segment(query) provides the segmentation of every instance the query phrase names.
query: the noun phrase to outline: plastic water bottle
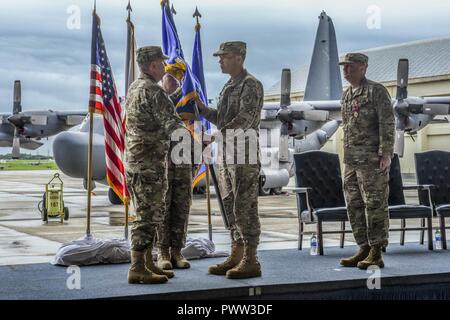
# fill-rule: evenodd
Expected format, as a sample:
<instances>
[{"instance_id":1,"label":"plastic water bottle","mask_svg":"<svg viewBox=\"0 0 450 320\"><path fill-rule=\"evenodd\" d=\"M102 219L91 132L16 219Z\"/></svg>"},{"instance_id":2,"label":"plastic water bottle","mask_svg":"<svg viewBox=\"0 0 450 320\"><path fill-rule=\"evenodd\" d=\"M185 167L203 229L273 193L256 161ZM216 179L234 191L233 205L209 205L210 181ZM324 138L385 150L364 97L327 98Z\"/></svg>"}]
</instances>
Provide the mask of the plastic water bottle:
<instances>
[{"instance_id":1,"label":"plastic water bottle","mask_svg":"<svg viewBox=\"0 0 450 320\"><path fill-rule=\"evenodd\" d=\"M318 253L318 244L316 235L313 233L310 239L310 255L317 255Z\"/></svg>"},{"instance_id":2,"label":"plastic water bottle","mask_svg":"<svg viewBox=\"0 0 450 320\"><path fill-rule=\"evenodd\" d=\"M442 249L441 244L441 235L440 230L436 230L435 233L435 250L440 250Z\"/></svg>"}]
</instances>

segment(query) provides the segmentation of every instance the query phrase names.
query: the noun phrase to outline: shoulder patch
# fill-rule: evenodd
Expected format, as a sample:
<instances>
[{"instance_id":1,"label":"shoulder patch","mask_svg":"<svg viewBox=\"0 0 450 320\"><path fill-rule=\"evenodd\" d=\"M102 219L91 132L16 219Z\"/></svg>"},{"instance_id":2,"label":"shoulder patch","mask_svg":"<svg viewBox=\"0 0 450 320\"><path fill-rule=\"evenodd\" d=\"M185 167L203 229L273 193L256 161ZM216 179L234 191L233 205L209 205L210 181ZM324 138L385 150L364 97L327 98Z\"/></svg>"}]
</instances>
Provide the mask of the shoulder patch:
<instances>
[{"instance_id":1,"label":"shoulder patch","mask_svg":"<svg viewBox=\"0 0 450 320\"><path fill-rule=\"evenodd\" d=\"M249 105L256 104L259 98L259 92L256 81L252 80L251 81L247 81L244 86L244 89L242 93L242 100L244 105Z\"/></svg>"}]
</instances>

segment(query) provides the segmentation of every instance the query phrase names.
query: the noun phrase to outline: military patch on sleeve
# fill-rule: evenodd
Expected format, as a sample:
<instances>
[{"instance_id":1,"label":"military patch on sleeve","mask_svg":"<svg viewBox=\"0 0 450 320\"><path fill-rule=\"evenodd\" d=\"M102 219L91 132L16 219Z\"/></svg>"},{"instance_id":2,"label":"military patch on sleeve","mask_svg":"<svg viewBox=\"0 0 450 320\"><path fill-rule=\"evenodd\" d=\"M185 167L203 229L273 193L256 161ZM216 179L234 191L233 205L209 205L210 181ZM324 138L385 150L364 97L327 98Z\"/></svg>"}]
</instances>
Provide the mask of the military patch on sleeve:
<instances>
[{"instance_id":1,"label":"military patch on sleeve","mask_svg":"<svg viewBox=\"0 0 450 320\"><path fill-rule=\"evenodd\" d=\"M255 92L246 92L248 93L244 95L242 99L243 99L244 106L245 105L251 105L256 103L256 90L253 91Z\"/></svg>"},{"instance_id":2,"label":"military patch on sleeve","mask_svg":"<svg viewBox=\"0 0 450 320\"><path fill-rule=\"evenodd\" d=\"M242 100L244 105L252 105L256 104L258 97L258 91L256 87L255 83L249 81L246 85L246 87L243 91Z\"/></svg>"}]
</instances>

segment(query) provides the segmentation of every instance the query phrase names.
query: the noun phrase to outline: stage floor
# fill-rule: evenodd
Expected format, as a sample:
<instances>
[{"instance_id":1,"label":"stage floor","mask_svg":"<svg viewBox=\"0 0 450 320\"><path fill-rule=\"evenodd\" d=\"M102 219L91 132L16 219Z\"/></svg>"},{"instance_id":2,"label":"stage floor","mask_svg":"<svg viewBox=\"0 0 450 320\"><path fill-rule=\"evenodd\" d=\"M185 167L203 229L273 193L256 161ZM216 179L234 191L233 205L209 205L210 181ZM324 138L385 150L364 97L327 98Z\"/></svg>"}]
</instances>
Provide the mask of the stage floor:
<instances>
[{"instance_id":1,"label":"stage floor","mask_svg":"<svg viewBox=\"0 0 450 320\"><path fill-rule=\"evenodd\" d=\"M409 243L404 246L390 245L385 256L386 267L380 270L381 280L381 289L368 290L367 285L369 277L373 278L376 274L355 268L342 268L339 264L339 259L354 253L357 247L349 246L343 249L336 247L325 247L325 256L310 256L308 251L300 251L293 249L259 251L263 275L259 278L236 280L230 280L220 276L208 275L207 270L209 265L219 262L222 258L195 260L191 261L191 268L187 270L176 270L176 276L166 284L158 285L131 285L127 283L128 264L87 266L79 269L79 279L80 289L69 289L77 286L77 271L64 267L42 264L13 265L0 267L0 299L103 299L107 298L144 299L275 299L306 299L310 298L367 299L381 297L387 292L392 297L421 298L416 295L425 290L427 298L437 293L439 298L448 293L450 286L450 251L428 251L426 245ZM406 288L410 288L406 296Z\"/></svg>"}]
</instances>

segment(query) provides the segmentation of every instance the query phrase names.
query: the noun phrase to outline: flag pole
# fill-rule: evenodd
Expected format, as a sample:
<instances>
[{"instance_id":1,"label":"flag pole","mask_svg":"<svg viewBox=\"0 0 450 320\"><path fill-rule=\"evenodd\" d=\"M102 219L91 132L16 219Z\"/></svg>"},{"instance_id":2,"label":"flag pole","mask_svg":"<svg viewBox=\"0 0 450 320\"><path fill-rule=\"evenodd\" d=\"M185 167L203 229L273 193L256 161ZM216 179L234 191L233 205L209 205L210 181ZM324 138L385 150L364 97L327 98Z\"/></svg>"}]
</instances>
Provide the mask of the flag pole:
<instances>
[{"instance_id":1,"label":"flag pole","mask_svg":"<svg viewBox=\"0 0 450 320\"><path fill-rule=\"evenodd\" d=\"M126 9L128 11L127 24L127 40L126 63L125 67L126 71L125 77L126 77L125 99L127 94L128 88L130 84L130 63L134 63L134 57L131 57L130 52L130 46L133 40L131 34L130 35L131 29L130 25L131 21L131 13L132 9L131 4L129 0ZM129 236L129 230L128 232L129 224L129 203L128 198L126 195L126 190L124 190L125 194L122 196L124 197L123 204L124 202L125 215L124 232L125 240L128 240ZM124 181L126 181L126 178L124 174ZM134 69L133 72L134 75Z\"/></svg>"},{"instance_id":2,"label":"flag pole","mask_svg":"<svg viewBox=\"0 0 450 320\"><path fill-rule=\"evenodd\" d=\"M210 176L209 167L206 167L206 183L207 199L207 203L208 223L208 230L209 240L212 241L212 228L211 209L210 189Z\"/></svg>"},{"instance_id":3,"label":"flag pole","mask_svg":"<svg viewBox=\"0 0 450 320\"><path fill-rule=\"evenodd\" d=\"M125 240L128 240L129 234L128 236L128 231L129 221L128 223L129 215L129 203L127 199L124 200L125 212L125 231L124 229L125 235Z\"/></svg>"},{"instance_id":4,"label":"flag pole","mask_svg":"<svg viewBox=\"0 0 450 320\"><path fill-rule=\"evenodd\" d=\"M93 141L94 107L89 105L89 133L88 150L87 187L87 218L86 235L88 238L91 237L91 229L90 231L91 223L91 202L92 180L92 151ZM96 30L97 20L96 11L96 1L94 1L93 18L93 23L92 27L93 29L91 47L91 61L94 50L94 47L96 44L94 37Z\"/></svg>"},{"instance_id":5,"label":"flag pole","mask_svg":"<svg viewBox=\"0 0 450 320\"><path fill-rule=\"evenodd\" d=\"M129 86L131 81L130 76L131 75L130 70L133 65L134 61L133 61L135 57L131 57L130 53L133 39L131 23L131 13L132 9L130 1L129 1L127 6L126 9L128 12L128 16L126 20L127 26L127 44L126 53L125 74L125 97L126 97L128 89ZM134 74L134 69L133 72Z\"/></svg>"},{"instance_id":6,"label":"flag pole","mask_svg":"<svg viewBox=\"0 0 450 320\"><path fill-rule=\"evenodd\" d=\"M225 228L230 229L228 218L226 214L224 205L223 201L219 187L216 173L213 164L205 164L207 168L206 172L207 184L207 194L208 216L208 227L210 235L210 241L212 238L211 209L210 200L210 195L209 178L212 177L214 187L218 201L220 213L221 213ZM198 10L197 6L193 16L196 20L195 31L200 33L201 24L200 26L199 20L202 16ZM201 120L198 108L196 104L194 104L194 110L197 121L201 121ZM202 135L204 134L202 125Z\"/></svg>"},{"instance_id":7,"label":"flag pole","mask_svg":"<svg viewBox=\"0 0 450 320\"><path fill-rule=\"evenodd\" d=\"M212 226L211 207L210 186L210 174L209 165L208 167L205 163L206 171L206 181L207 203L207 210L208 230L209 240L212 241ZM201 17L201 15L196 6L196 8L193 17L197 19L196 20L195 31L199 33L201 26L199 22L199 17ZM204 133L203 128L202 129L202 142ZM197 117L199 121L200 119L199 114ZM196 109L197 113L198 115L198 109L197 111ZM196 105L195 108L197 108Z\"/></svg>"},{"instance_id":8,"label":"flag pole","mask_svg":"<svg viewBox=\"0 0 450 320\"><path fill-rule=\"evenodd\" d=\"M91 201L92 179L92 155L93 133L93 121L94 113L90 107L89 114L90 119L89 124L89 133L88 156L88 171L87 192L88 190L87 199L87 225L86 234L89 238L91 235L90 229L91 219Z\"/></svg>"}]
</instances>

